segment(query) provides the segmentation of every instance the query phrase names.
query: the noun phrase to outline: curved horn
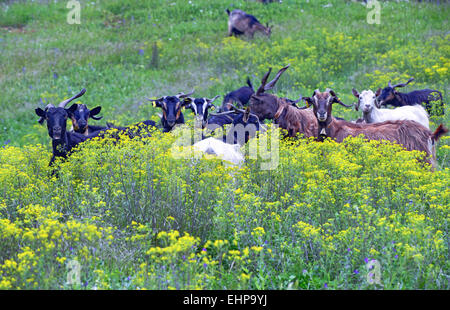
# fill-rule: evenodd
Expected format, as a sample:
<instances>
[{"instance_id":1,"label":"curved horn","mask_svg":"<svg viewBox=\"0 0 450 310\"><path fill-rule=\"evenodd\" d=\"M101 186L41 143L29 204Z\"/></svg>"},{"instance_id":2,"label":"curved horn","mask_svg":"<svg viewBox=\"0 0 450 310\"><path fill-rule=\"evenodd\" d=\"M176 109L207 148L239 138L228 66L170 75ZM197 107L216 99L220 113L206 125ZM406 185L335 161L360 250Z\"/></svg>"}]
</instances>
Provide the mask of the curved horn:
<instances>
[{"instance_id":1,"label":"curved horn","mask_svg":"<svg viewBox=\"0 0 450 310\"><path fill-rule=\"evenodd\" d=\"M220 97L220 95L215 96L213 99L207 99L209 104L213 104L211 103L214 102L216 99Z\"/></svg>"},{"instance_id":2,"label":"curved horn","mask_svg":"<svg viewBox=\"0 0 450 310\"><path fill-rule=\"evenodd\" d=\"M214 116L218 116L232 114L236 112L234 111L224 111L226 112L216 113L211 113L210 115Z\"/></svg>"},{"instance_id":3,"label":"curved horn","mask_svg":"<svg viewBox=\"0 0 450 310\"><path fill-rule=\"evenodd\" d=\"M299 100L298 98L296 101L292 102L295 104L296 104L301 101L303 100L303 96L300 94Z\"/></svg>"},{"instance_id":4,"label":"curved horn","mask_svg":"<svg viewBox=\"0 0 450 310\"><path fill-rule=\"evenodd\" d=\"M275 85L280 77L290 66L290 64L288 64L288 65L279 70L279 71L274 79L268 83L264 87L264 91L266 91L272 89Z\"/></svg>"},{"instance_id":5,"label":"curved horn","mask_svg":"<svg viewBox=\"0 0 450 310\"><path fill-rule=\"evenodd\" d=\"M333 97L333 102L339 103L341 105L348 108L352 108L354 106L352 105L347 105L342 102L338 97L336 93L332 90L327 88L327 92L328 90L329 92Z\"/></svg>"},{"instance_id":6,"label":"curved horn","mask_svg":"<svg viewBox=\"0 0 450 310\"><path fill-rule=\"evenodd\" d=\"M388 86L388 87L393 88L392 84L391 86L391 81L389 79Z\"/></svg>"},{"instance_id":7,"label":"curved horn","mask_svg":"<svg viewBox=\"0 0 450 310\"><path fill-rule=\"evenodd\" d=\"M179 98L184 98L189 96L193 94L195 90L196 89L192 89L192 91L187 94L185 94L182 92L180 92L180 93L175 96Z\"/></svg>"},{"instance_id":8,"label":"curved horn","mask_svg":"<svg viewBox=\"0 0 450 310\"><path fill-rule=\"evenodd\" d=\"M392 88L400 87L404 87L412 81L414 80L414 78L410 78L406 83L403 83L397 84L391 87L394 87Z\"/></svg>"},{"instance_id":9,"label":"curved horn","mask_svg":"<svg viewBox=\"0 0 450 310\"><path fill-rule=\"evenodd\" d=\"M245 110L237 108L237 107L232 104L230 104L230 108L237 112L244 113L245 113Z\"/></svg>"},{"instance_id":10,"label":"curved horn","mask_svg":"<svg viewBox=\"0 0 450 310\"><path fill-rule=\"evenodd\" d=\"M256 93L256 95L258 95L262 93L264 93L266 83L267 83L268 76L270 75L272 68L269 68L268 72L264 75L262 79L261 84Z\"/></svg>"},{"instance_id":11,"label":"curved horn","mask_svg":"<svg viewBox=\"0 0 450 310\"><path fill-rule=\"evenodd\" d=\"M61 102L58 106L59 107L65 108L65 107L67 104L75 99L76 99L82 96L86 91L86 90L84 87L79 93L72 97Z\"/></svg>"},{"instance_id":12,"label":"curved horn","mask_svg":"<svg viewBox=\"0 0 450 310\"><path fill-rule=\"evenodd\" d=\"M147 100L151 102L160 101L164 98L162 97L157 99L144 98Z\"/></svg>"}]
</instances>

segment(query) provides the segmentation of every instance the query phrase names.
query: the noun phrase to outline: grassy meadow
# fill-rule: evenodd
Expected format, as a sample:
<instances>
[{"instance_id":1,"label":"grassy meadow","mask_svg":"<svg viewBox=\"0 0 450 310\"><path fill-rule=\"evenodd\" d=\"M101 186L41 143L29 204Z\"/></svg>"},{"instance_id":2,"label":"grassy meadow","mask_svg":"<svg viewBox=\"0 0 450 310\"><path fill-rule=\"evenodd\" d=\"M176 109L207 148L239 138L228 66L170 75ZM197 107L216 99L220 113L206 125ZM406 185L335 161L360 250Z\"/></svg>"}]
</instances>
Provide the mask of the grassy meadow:
<instances>
[{"instance_id":1,"label":"grassy meadow","mask_svg":"<svg viewBox=\"0 0 450 310\"><path fill-rule=\"evenodd\" d=\"M264 5L255 1L233 0L212 1L206 0L94 0L81 2L81 24L67 24L67 1L0 1L0 219L0 289L450 289L450 136L443 136L437 147L438 168L434 172L416 160L421 154L405 151L397 145L353 138L340 144L327 140L323 144L303 139L279 141L277 169L263 170L264 158L248 158L242 167L230 166L211 156L181 159L174 155L175 134L154 132L152 137L141 140L123 138L118 144L108 139L85 142L67 161L58 161L59 177L50 176L51 145L46 126L38 125L34 108L58 103L86 87L87 93L77 101L91 108L102 105L100 124L129 125L148 118L157 121L160 111L145 100L195 89L195 96L212 98L243 86L248 75L257 89L264 72L291 64L272 92L292 99L311 95L315 89L333 88L346 105L356 101L350 90L375 89L415 78L404 90L431 88L441 90L446 104L449 100L450 52L449 4L381 1L380 24L367 24L368 8L358 2L339 0L290 0ZM257 36L253 39L227 37L227 9L239 8L274 26L271 37ZM361 117L358 111L335 106L332 114L350 120ZM430 117L430 130L442 123L450 128L448 104L444 115ZM254 142L261 141L276 129L271 129ZM185 119L192 120L192 112L184 111ZM76 269L79 279L70 280Z\"/></svg>"}]
</instances>

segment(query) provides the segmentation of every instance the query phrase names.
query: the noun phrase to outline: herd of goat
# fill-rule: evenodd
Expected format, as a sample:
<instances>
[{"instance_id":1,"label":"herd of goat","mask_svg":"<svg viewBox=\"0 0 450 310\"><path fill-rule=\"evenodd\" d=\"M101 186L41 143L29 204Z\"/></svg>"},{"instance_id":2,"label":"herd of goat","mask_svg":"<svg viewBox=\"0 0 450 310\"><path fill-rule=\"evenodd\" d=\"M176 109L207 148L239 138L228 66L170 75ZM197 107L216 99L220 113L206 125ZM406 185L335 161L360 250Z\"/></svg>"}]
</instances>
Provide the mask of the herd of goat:
<instances>
[{"instance_id":1,"label":"herd of goat","mask_svg":"<svg viewBox=\"0 0 450 310\"><path fill-rule=\"evenodd\" d=\"M341 143L346 137L363 135L367 140L386 140L403 145L408 150L418 150L426 153L425 161L431 164L434 169L436 165L436 141L449 130L441 124L433 133L429 128L429 115L433 110L432 101L440 101L440 106L435 109L443 113L444 109L442 94L438 90L426 89L403 93L397 90L415 79L411 78L405 83L393 85L389 81L388 86L375 92L366 90L359 93L355 88L351 91L359 101L354 105L357 111L362 110L363 117L355 121L348 121L331 115L334 102L350 109L353 105L345 105L333 90L327 88L323 93L316 89L311 97L301 97L296 100L281 98L267 92L272 89L282 74L288 69L289 64L278 72L273 80L267 82L271 69L265 74L256 93L251 82L247 77L247 85L225 95L222 105L215 114L209 112L218 96L211 99L202 97L198 98L191 97L194 91L148 100L162 110L161 125L163 132L171 132L176 125L185 123L182 108L190 109L194 113L196 128L207 129L213 132L220 128L223 135L221 140L201 134L203 140L193 144L196 148L206 153L214 154L235 163L242 163L243 157L237 146L244 144L261 130L265 130L264 121L271 120L287 132L287 136L294 137L301 133L306 138L313 137L318 141L323 141L327 136ZM49 165L58 157L67 157L71 150L80 143L94 137L105 137L110 128L116 129L114 138L121 138L117 132L122 132L131 137L152 135L148 127L158 127L154 121L148 120L136 124L139 130L131 130L136 126L128 127L113 126L109 124L105 127L88 125L89 117L98 121L101 106L90 110L83 104L74 104L66 109L67 104L86 93L84 88L80 93L62 102L56 107L50 104L45 109L37 108L35 113L40 117L39 124L47 120L48 133L52 139L53 155ZM256 31L271 36L271 27L262 25L254 16L237 9L232 11L227 9L228 19L228 35L246 35L252 39ZM70 131L66 131L67 118L72 119L72 127ZM301 108L297 104L303 100L307 104ZM380 108L388 105L394 106L394 109ZM231 126L227 134L225 126ZM265 3L273 1L261 0Z\"/></svg>"},{"instance_id":2,"label":"herd of goat","mask_svg":"<svg viewBox=\"0 0 450 310\"><path fill-rule=\"evenodd\" d=\"M367 140L386 140L403 145L404 149L423 151L427 157L423 160L436 167L436 141L449 131L441 124L434 132L429 129L429 113L433 110L430 102L440 99L440 110L444 111L442 95L439 91L430 89L418 90L408 93L401 93L396 89L406 86L412 79L405 83L393 85L389 82L388 86L375 92L368 90L360 92L353 88L352 93L359 100L354 105L357 111L362 110L363 117L355 121L347 121L332 115L333 104L337 103L350 109L353 105L345 105L331 88L323 92L315 90L311 97L301 97L295 101L268 93L275 85L283 73L288 69L289 65L280 70L272 81L268 82L271 69L264 75L259 88L255 91L251 82L248 78L247 85L228 93L216 113L209 113L210 108L215 108L213 103L219 96L212 98L192 98L193 90L186 94L182 93L172 96L164 96L157 99L146 99L162 110L161 125L163 132L170 132L179 124L185 124L182 108L189 109L195 114L195 127L214 131L220 127L223 131L222 139L201 135L204 140L196 143L199 148L207 153L219 155L229 152L240 152L236 145L243 145L260 130L265 128L264 121L271 120L286 132L286 136L295 137L300 134L307 138L312 137L322 142L327 136L341 143L346 137L363 135ZM102 107L97 107L91 110L84 104L74 104L66 109L67 104L83 95L87 90L83 89L80 93L62 102L56 107L50 103L44 109L38 108L34 111L40 117L39 123L47 122L48 134L52 140L53 154L50 164L58 157L66 157L76 145L94 137L103 137L112 128L131 137L151 135L150 127L159 127L154 121L148 120L138 123L138 132L130 129L134 127L121 127L108 124L104 127L87 124L90 118L97 120ZM72 122L72 128L67 132L66 125L68 117ZM380 108L384 105L393 105L394 109ZM297 105L301 100L307 103L301 107ZM224 131L226 124L230 128L228 132Z\"/></svg>"}]
</instances>

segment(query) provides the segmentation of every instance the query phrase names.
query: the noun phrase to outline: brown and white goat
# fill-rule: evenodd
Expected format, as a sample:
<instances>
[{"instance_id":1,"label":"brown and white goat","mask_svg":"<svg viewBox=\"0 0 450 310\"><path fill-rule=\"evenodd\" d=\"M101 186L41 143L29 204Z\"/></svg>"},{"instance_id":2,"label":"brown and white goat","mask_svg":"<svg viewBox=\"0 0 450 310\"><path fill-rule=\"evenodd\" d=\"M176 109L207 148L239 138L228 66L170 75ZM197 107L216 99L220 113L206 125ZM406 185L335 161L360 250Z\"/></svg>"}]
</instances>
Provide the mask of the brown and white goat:
<instances>
[{"instance_id":1,"label":"brown and white goat","mask_svg":"<svg viewBox=\"0 0 450 310\"><path fill-rule=\"evenodd\" d=\"M228 9L226 11L229 16L228 25L228 36L236 35L240 35L244 34L252 38L256 32L260 32L264 34L270 38L272 28L268 24L265 26L260 23L255 16L248 14L244 11L237 9L230 12Z\"/></svg>"},{"instance_id":2,"label":"brown and white goat","mask_svg":"<svg viewBox=\"0 0 450 310\"><path fill-rule=\"evenodd\" d=\"M314 114L318 122L318 135L321 142L325 137L329 137L341 143L346 137L351 136L356 137L362 134L367 140L387 140L402 145L407 151L416 150L426 152L426 162L430 163L434 169L436 165L435 150L435 144L441 136L449 131L441 124L434 133L417 122L408 120L388 121L370 124L356 124L342 120L338 120L332 117L332 104L340 101L332 90L322 92L315 90L312 97L304 98L307 102L313 105Z\"/></svg>"}]
</instances>

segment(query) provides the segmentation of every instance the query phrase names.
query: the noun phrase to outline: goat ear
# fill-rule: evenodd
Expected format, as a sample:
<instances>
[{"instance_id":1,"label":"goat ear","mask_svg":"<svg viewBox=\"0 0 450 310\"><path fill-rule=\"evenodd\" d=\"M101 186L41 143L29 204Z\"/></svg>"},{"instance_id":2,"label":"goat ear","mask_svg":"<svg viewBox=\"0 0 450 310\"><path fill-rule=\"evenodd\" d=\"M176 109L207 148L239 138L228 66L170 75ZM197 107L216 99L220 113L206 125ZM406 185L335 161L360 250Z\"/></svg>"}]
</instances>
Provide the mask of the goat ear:
<instances>
[{"instance_id":1,"label":"goat ear","mask_svg":"<svg viewBox=\"0 0 450 310\"><path fill-rule=\"evenodd\" d=\"M99 118L94 116L98 114L101 112L101 108L103 107L99 106L98 106L93 109L89 111L91 112L89 113L90 117L94 119L98 119Z\"/></svg>"},{"instance_id":2,"label":"goat ear","mask_svg":"<svg viewBox=\"0 0 450 310\"><path fill-rule=\"evenodd\" d=\"M375 94L377 98L381 93L381 88L378 88L378 89Z\"/></svg>"},{"instance_id":3,"label":"goat ear","mask_svg":"<svg viewBox=\"0 0 450 310\"><path fill-rule=\"evenodd\" d=\"M193 103L194 99L190 97L187 97L182 99L182 104L181 102L182 107L185 107L191 104L192 101Z\"/></svg>"},{"instance_id":4,"label":"goat ear","mask_svg":"<svg viewBox=\"0 0 450 310\"><path fill-rule=\"evenodd\" d=\"M301 99L305 100L306 104L306 106L308 109L313 102L313 99L310 97L304 97Z\"/></svg>"},{"instance_id":5,"label":"goat ear","mask_svg":"<svg viewBox=\"0 0 450 310\"><path fill-rule=\"evenodd\" d=\"M160 108L162 107L162 103L161 103L164 99L164 97L162 97L158 99L153 99L145 98L149 101L153 103L151 104L155 107L160 107Z\"/></svg>"},{"instance_id":6,"label":"goat ear","mask_svg":"<svg viewBox=\"0 0 450 310\"><path fill-rule=\"evenodd\" d=\"M375 98L375 105L379 110L381 107L381 105L379 101Z\"/></svg>"},{"instance_id":7,"label":"goat ear","mask_svg":"<svg viewBox=\"0 0 450 310\"><path fill-rule=\"evenodd\" d=\"M353 95L358 98L359 98L359 94L360 95L358 91L357 90L353 88L352 91Z\"/></svg>"},{"instance_id":8,"label":"goat ear","mask_svg":"<svg viewBox=\"0 0 450 310\"><path fill-rule=\"evenodd\" d=\"M35 113L41 118L37 121L41 124L43 123L46 118L46 112L40 108L36 108L35 111Z\"/></svg>"}]
</instances>

